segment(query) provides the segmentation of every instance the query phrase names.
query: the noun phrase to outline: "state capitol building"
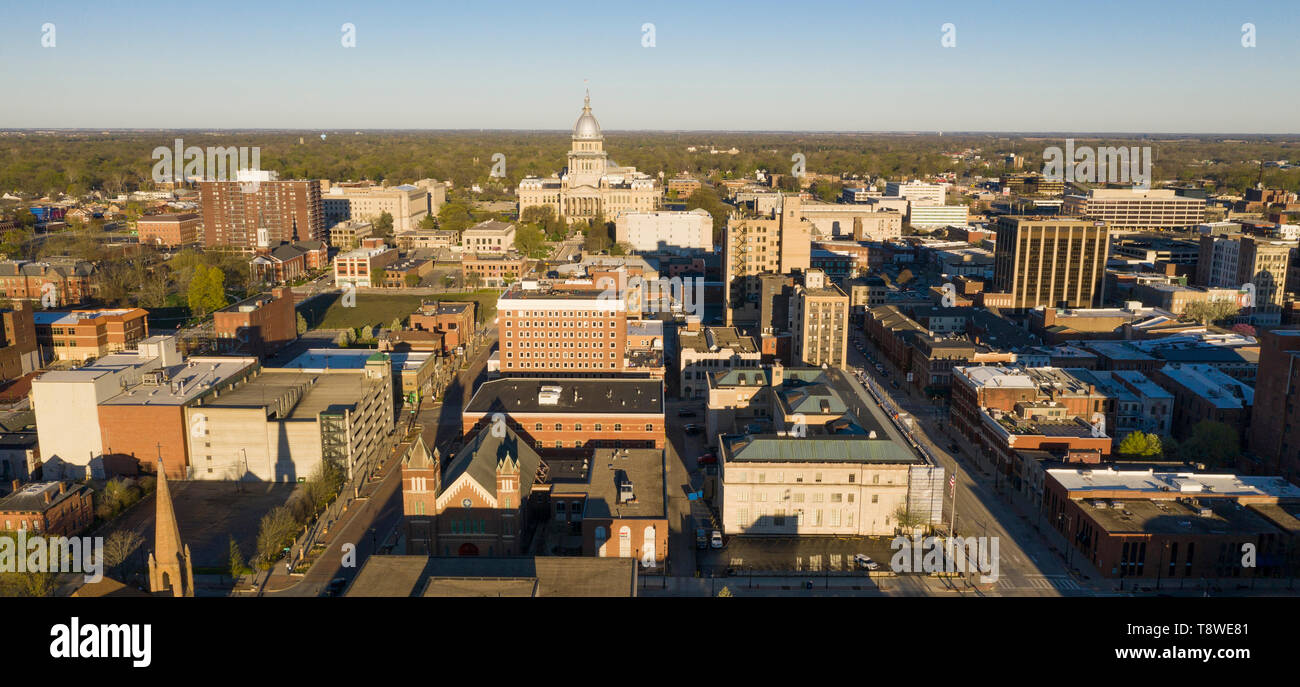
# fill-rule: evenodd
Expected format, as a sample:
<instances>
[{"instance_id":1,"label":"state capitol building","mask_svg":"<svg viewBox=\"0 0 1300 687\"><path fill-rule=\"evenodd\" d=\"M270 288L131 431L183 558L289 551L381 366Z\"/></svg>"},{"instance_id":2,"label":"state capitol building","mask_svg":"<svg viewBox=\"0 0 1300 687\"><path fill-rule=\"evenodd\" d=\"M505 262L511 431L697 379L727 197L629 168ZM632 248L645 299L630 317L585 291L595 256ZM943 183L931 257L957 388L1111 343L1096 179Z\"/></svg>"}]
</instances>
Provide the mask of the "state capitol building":
<instances>
[{"instance_id":1,"label":"state capitol building","mask_svg":"<svg viewBox=\"0 0 1300 687\"><path fill-rule=\"evenodd\" d=\"M562 176L549 178L527 177L521 181L518 190L520 215L531 206L549 206L558 215L570 222L582 221L600 216L606 221L613 221L622 214L630 212L651 212L658 208L660 189L656 180L632 167L621 167L609 159L603 145L603 133L592 112L588 93L581 115L574 126L571 149L567 157L567 169Z\"/></svg>"}]
</instances>

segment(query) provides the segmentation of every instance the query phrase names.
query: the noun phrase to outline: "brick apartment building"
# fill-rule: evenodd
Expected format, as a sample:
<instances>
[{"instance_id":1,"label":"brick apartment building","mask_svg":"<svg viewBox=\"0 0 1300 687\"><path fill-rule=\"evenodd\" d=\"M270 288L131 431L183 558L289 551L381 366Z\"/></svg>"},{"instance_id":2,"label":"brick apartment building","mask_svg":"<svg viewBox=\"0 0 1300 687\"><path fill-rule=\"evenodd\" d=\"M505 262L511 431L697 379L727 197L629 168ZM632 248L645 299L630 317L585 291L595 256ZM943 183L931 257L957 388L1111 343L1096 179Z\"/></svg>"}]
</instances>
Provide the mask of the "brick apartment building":
<instances>
[{"instance_id":1,"label":"brick apartment building","mask_svg":"<svg viewBox=\"0 0 1300 687\"><path fill-rule=\"evenodd\" d=\"M17 301L12 308L0 310L0 320L3 324L3 337L0 341L0 382L18 378L39 369L40 363L32 309L22 301Z\"/></svg>"},{"instance_id":2,"label":"brick apartment building","mask_svg":"<svg viewBox=\"0 0 1300 687\"><path fill-rule=\"evenodd\" d=\"M516 254L465 253L461 262L461 272L463 283L468 286L477 277L481 286L494 287L502 287L522 279L528 272L529 261L526 257Z\"/></svg>"},{"instance_id":3,"label":"brick apartment building","mask_svg":"<svg viewBox=\"0 0 1300 687\"><path fill-rule=\"evenodd\" d=\"M289 288L280 287L267 294L255 296L214 312L214 334L219 340L219 348L226 352L235 352L262 357L272 355L298 339L294 296Z\"/></svg>"},{"instance_id":4,"label":"brick apartment building","mask_svg":"<svg viewBox=\"0 0 1300 687\"><path fill-rule=\"evenodd\" d=\"M82 361L129 349L148 337L147 311L140 308L118 309L59 311L41 311L33 314L36 338L43 359L77 360Z\"/></svg>"},{"instance_id":5,"label":"brick apartment building","mask_svg":"<svg viewBox=\"0 0 1300 687\"><path fill-rule=\"evenodd\" d=\"M656 379L571 379L503 378L483 383L466 405L462 417L462 435L471 437L500 419L538 450L546 454L590 454L595 448L665 448L665 426L663 382Z\"/></svg>"},{"instance_id":6,"label":"brick apartment building","mask_svg":"<svg viewBox=\"0 0 1300 687\"><path fill-rule=\"evenodd\" d=\"M0 523L5 531L16 532L23 530L46 536L75 536L90 526L94 519L92 491L88 486L72 484L65 482L38 482L22 485L15 480L12 484L12 493L0 500Z\"/></svg>"},{"instance_id":7,"label":"brick apartment building","mask_svg":"<svg viewBox=\"0 0 1300 687\"><path fill-rule=\"evenodd\" d=\"M1082 469L1048 469L1042 519L1066 538L1075 557L1083 556L1106 578L1136 578L1145 586L1158 579L1162 586L1195 588L1205 579L1287 576L1294 573L1297 556L1295 519L1300 513L1300 488L1274 477L1165 472ZM1255 544L1257 566L1243 567L1243 544Z\"/></svg>"},{"instance_id":8,"label":"brick apartment building","mask_svg":"<svg viewBox=\"0 0 1300 687\"><path fill-rule=\"evenodd\" d=\"M594 287L574 288L542 284L534 288L519 284L502 294L497 303L500 332L501 372L506 375L514 373L535 373L553 376L596 373L615 373L624 371L628 320L626 299L602 297L603 291Z\"/></svg>"},{"instance_id":9,"label":"brick apartment building","mask_svg":"<svg viewBox=\"0 0 1300 687\"><path fill-rule=\"evenodd\" d=\"M364 239L361 248L336 255L334 261L335 282L339 285L352 284L358 287L382 287L382 282L375 278L378 272L391 263L396 262L399 256L398 251L385 245L383 239Z\"/></svg>"},{"instance_id":10,"label":"brick apartment building","mask_svg":"<svg viewBox=\"0 0 1300 687\"><path fill-rule=\"evenodd\" d=\"M137 222L138 241L142 244L154 245L162 247L174 247L196 245L201 239L202 219L198 213L175 213L169 214L143 216Z\"/></svg>"},{"instance_id":11,"label":"brick apartment building","mask_svg":"<svg viewBox=\"0 0 1300 687\"><path fill-rule=\"evenodd\" d=\"M258 181L256 191L246 193L237 181L205 181L199 183L200 199L203 211L204 247L229 247L250 252L261 246L275 246L281 243L308 240L326 241L328 237L322 208L320 183L314 180Z\"/></svg>"},{"instance_id":12,"label":"brick apartment building","mask_svg":"<svg viewBox=\"0 0 1300 687\"><path fill-rule=\"evenodd\" d=\"M95 265L89 262L73 260L50 259L41 262L17 261L12 260L0 262L0 298L42 301L47 294L53 294L54 307L66 307L82 303L91 298L98 289L98 277Z\"/></svg>"},{"instance_id":13,"label":"brick apartment building","mask_svg":"<svg viewBox=\"0 0 1300 687\"><path fill-rule=\"evenodd\" d=\"M1249 444L1260 465L1251 471L1255 474L1278 474L1295 484L1300 484L1300 403L1294 402L1300 389L1300 329L1274 329L1264 331L1259 338L1260 344L1259 372L1255 390L1253 414L1257 417L1273 419L1268 422L1257 422L1250 425Z\"/></svg>"},{"instance_id":14,"label":"brick apartment building","mask_svg":"<svg viewBox=\"0 0 1300 687\"><path fill-rule=\"evenodd\" d=\"M409 316L408 325L413 330L442 333L442 350L446 352L466 344L475 331L477 302L473 301L433 301L422 303L419 309Z\"/></svg>"}]
</instances>

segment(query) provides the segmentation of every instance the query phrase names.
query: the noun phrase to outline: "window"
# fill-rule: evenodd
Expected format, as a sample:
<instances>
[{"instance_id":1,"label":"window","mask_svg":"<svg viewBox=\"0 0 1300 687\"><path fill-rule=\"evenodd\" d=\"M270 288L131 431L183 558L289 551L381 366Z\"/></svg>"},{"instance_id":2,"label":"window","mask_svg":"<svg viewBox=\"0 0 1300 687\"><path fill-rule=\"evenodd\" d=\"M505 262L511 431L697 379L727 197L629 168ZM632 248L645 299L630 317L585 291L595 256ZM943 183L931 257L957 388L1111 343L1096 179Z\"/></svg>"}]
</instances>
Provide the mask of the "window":
<instances>
[{"instance_id":1,"label":"window","mask_svg":"<svg viewBox=\"0 0 1300 687\"><path fill-rule=\"evenodd\" d=\"M648 422L645 426L645 431L648 432L653 432L653 424L649 423Z\"/></svg>"},{"instance_id":2,"label":"window","mask_svg":"<svg viewBox=\"0 0 1300 687\"><path fill-rule=\"evenodd\" d=\"M815 473L815 482L820 483L823 481L823 477L822 473L818 472L819 473Z\"/></svg>"},{"instance_id":3,"label":"window","mask_svg":"<svg viewBox=\"0 0 1300 687\"><path fill-rule=\"evenodd\" d=\"M855 483L856 479L856 474L854 473L850 473L848 477L848 482L851 483Z\"/></svg>"},{"instance_id":4,"label":"window","mask_svg":"<svg viewBox=\"0 0 1300 687\"><path fill-rule=\"evenodd\" d=\"M842 493L832 493L831 503L842 503Z\"/></svg>"},{"instance_id":5,"label":"window","mask_svg":"<svg viewBox=\"0 0 1300 687\"><path fill-rule=\"evenodd\" d=\"M598 423L597 422L594 426L594 431L598 433L602 431L602 424Z\"/></svg>"},{"instance_id":6,"label":"window","mask_svg":"<svg viewBox=\"0 0 1300 687\"><path fill-rule=\"evenodd\" d=\"M620 432L622 431L621 427L621 423L616 423L614 427L614 431L616 432Z\"/></svg>"},{"instance_id":7,"label":"window","mask_svg":"<svg viewBox=\"0 0 1300 687\"><path fill-rule=\"evenodd\" d=\"M538 431L542 431L543 427L542 422L541 424L540 422L535 424L535 430Z\"/></svg>"},{"instance_id":8,"label":"window","mask_svg":"<svg viewBox=\"0 0 1300 687\"><path fill-rule=\"evenodd\" d=\"M873 484L879 484L880 480L880 476L877 474L873 476Z\"/></svg>"},{"instance_id":9,"label":"window","mask_svg":"<svg viewBox=\"0 0 1300 687\"><path fill-rule=\"evenodd\" d=\"M582 424L580 423L575 423L574 427L574 431L582 431Z\"/></svg>"},{"instance_id":10,"label":"window","mask_svg":"<svg viewBox=\"0 0 1300 687\"><path fill-rule=\"evenodd\" d=\"M878 503L878 494L873 494L871 499L871 503L875 504Z\"/></svg>"}]
</instances>

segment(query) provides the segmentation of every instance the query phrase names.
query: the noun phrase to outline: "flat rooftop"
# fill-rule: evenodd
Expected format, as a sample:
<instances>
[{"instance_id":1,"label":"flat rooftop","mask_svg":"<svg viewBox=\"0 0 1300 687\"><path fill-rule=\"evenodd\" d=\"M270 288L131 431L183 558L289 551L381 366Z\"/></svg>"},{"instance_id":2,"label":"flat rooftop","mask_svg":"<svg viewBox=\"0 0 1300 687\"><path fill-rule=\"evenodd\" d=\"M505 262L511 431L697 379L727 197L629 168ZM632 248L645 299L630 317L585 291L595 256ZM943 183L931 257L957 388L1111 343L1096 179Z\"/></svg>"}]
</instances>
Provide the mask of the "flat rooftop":
<instances>
[{"instance_id":1,"label":"flat rooftop","mask_svg":"<svg viewBox=\"0 0 1300 687\"><path fill-rule=\"evenodd\" d=\"M213 387L257 365L258 359L254 357L213 357L191 357L182 364L158 369L162 374L154 380L147 374L145 380L102 402L103 405L185 405Z\"/></svg>"},{"instance_id":2,"label":"flat rooftop","mask_svg":"<svg viewBox=\"0 0 1300 687\"><path fill-rule=\"evenodd\" d=\"M484 382L465 406L464 413L471 414L498 412L531 414L574 413L617 414L664 414L663 382L656 379L629 379L607 378L580 379L560 378L505 378ZM555 394L542 394L546 386L546 391L557 390Z\"/></svg>"},{"instance_id":3,"label":"flat rooftop","mask_svg":"<svg viewBox=\"0 0 1300 687\"><path fill-rule=\"evenodd\" d=\"M349 597L529 596L544 597L632 597L636 595L636 560L628 558L564 557L436 557L401 555L375 555L368 558L346 592ZM533 592L526 593L530 584Z\"/></svg>"},{"instance_id":4,"label":"flat rooftop","mask_svg":"<svg viewBox=\"0 0 1300 687\"><path fill-rule=\"evenodd\" d=\"M1133 471L1119 471L1110 468L1098 470L1074 469L1053 469L1046 472L1068 491L1091 492L1110 491L1144 493L1154 495L1171 493L1188 496L1203 495L1291 499L1300 499L1300 488L1280 477L1262 476L1242 476L1231 474L1203 474L1179 472Z\"/></svg>"},{"instance_id":5,"label":"flat rooftop","mask_svg":"<svg viewBox=\"0 0 1300 687\"><path fill-rule=\"evenodd\" d=\"M586 494L584 518L666 518L664 483L664 451L657 449L602 449L595 451L585 475L562 480L552 476L552 494ZM620 484L631 483L633 500L619 503Z\"/></svg>"},{"instance_id":6,"label":"flat rooftop","mask_svg":"<svg viewBox=\"0 0 1300 687\"><path fill-rule=\"evenodd\" d=\"M1228 409L1253 407L1254 389L1248 385L1207 364L1169 364L1161 368L1160 372L1184 388L1211 403L1217 408Z\"/></svg>"},{"instance_id":7,"label":"flat rooftop","mask_svg":"<svg viewBox=\"0 0 1300 687\"><path fill-rule=\"evenodd\" d=\"M38 311L33 313L33 322L38 325L75 325L82 321L125 316L137 312L145 314L144 310L133 308L119 309L87 311L59 312Z\"/></svg>"},{"instance_id":8,"label":"flat rooftop","mask_svg":"<svg viewBox=\"0 0 1300 687\"><path fill-rule=\"evenodd\" d=\"M767 435L729 435L721 437L726 463L779 463L783 462L802 463L921 464L922 460L909 449L887 438L871 439L861 435L838 435L793 437L771 434Z\"/></svg>"},{"instance_id":9,"label":"flat rooftop","mask_svg":"<svg viewBox=\"0 0 1300 687\"><path fill-rule=\"evenodd\" d=\"M705 327L700 330L693 332L679 329L679 345L682 350L690 350L701 353L711 352L715 346L720 349L731 349L738 353L759 353L758 345L752 337L742 335L736 327Z\"/></svg>"},{"instance_id":10,"label":"flat rooftop","mask_svg":"<svg viewBox=\"0 0 1300 687\"><path fill-rule=\"evenodd\" d=\"M1253 510L1225 500L1202 501L1203 507L1171 499L1124 499L1120 500L1100 499L1083 499L1077 502L1080 508L1109 533L1123 533L1197 535L1260 534L1278 532L1278 528Z\"/></svg>"},{"instance_id":11,"label":"flat rooftop","mask_svg":"<svg viewBox=\"0 0 1300 687\"><path fill-rule=\"evenodd\" d=\"M207 408L268 408L280 419L315 419L320 413L332 409L354 407L363 395L365 387L380 384L378 380L367 380L361 371L355 370L323 372L301 371L282 368L271 368L204 404Z\"/></svg>"}]
</instances>

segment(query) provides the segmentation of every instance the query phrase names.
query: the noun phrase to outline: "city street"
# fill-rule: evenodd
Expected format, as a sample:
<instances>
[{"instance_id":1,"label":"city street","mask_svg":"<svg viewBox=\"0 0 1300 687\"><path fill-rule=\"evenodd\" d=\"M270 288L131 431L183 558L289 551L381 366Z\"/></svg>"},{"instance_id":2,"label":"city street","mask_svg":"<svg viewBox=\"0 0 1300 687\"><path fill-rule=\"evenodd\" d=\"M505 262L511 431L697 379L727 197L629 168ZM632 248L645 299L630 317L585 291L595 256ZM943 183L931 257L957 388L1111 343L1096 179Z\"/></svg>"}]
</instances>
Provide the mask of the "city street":
<instances>
[{"instance_id":1,"label":"city street","mask_svg":"<svg viewBox=\"0 0 1300 687\"><path fill-rule=\"evenodd\" d=\"M1001 580L993 585L983 585L985 592L1020 594L1034 589L1049 593L1098 588L1095 582L1071 574L1061 556L1051 550L1034 523L1018 513L996 494L993 476L981 470L966 453L949 451L951 444L962 445L964 440L948 435L940 426L934 404L916 394L898 371L865 337L860 337L872 359L870 363L851 341L848 355L850 366L866 370L896 406L913 417L912 434L950 475L956 474L956 534L960 536L999 537L999 563ZM851 382L866 402L874 402L870 392L853 378ZM944 530L952 521L952 501L946 498ZM881 362L890 376L886 379L874 369L874 362ZM892 389L889 380L898 380L900 389Z\"/></svg>"},{"instance_id":2,"label":"city street","mask_svg":"<svg viewBox=\"0 0 1300 687\"><path fill-rule=\"evenodd\" d=\"M354 501L353 511L337 534L331 534L326 549L307 574L290 587L265 592L269 596L321 596L333 578L352 579L367 557L376 551L400 550L402 503L399 456L405 451L404 446L387 461L368 499ZM495 344L496 328L490 325L482 334L482 343L472 352L468 366L460 370L441 401L422 403L417 420L423 427L424 440L431 450L436 445L444 456L448 456L459 438L460 418L463 406L479 383L485 378L487 360ZM342 567L342 546L345 542L356 545L356 567ZM405 424L399 418L399 436Z\"/></svg>"}]
</instances>

